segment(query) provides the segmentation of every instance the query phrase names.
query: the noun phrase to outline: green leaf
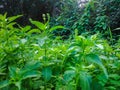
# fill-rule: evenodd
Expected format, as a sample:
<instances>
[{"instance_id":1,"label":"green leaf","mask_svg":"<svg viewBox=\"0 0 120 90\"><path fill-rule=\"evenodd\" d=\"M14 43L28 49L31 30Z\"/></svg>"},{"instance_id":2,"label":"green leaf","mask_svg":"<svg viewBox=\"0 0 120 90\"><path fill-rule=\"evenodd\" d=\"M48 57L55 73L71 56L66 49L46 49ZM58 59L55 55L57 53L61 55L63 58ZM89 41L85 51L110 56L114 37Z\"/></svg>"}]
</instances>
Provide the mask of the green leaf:
<instances>
[{"instance_id":1,"label":"green leaf","mask_svg":"<svg viewBox=\"0 0 120 90\"><path fill-rule=\"evenodd\" d=\"M31 29L31 26L24 26L26 27L22 28L22 31L25 32L26 32Z\"/></svg>"},{"instance_id":2,"label":"green leaf","mask_svg":"<svg viewBox=\"0 0 120 90\"><path fill-rule=\"evenodd\" d=\"M6 70L6 65L2 65L4 66L0 65L0 75L6 75L6 73L2 73ZM2 61L0 61L0 62L4 62Z\"/></svg>"},{"instance_id":3,"label":"green leaf","mask_svg":"<svg viewBox=\"0 0 120 90\"><path fill-rule=\"evenodd\" d=\"M63 26L55 26L49 29L51 30L48 31L52 32L54 30L59 29L63 29L65 27Z\"/></svg>"},{"instance_id":4,"label":"green leaf","mask_svg":"<svg viewBox=\"0 0 120 90\"><path fill-rule=\"evenodd\" d=\"M97 55L93 54L88 54L87 53L86 58L87 61L95 63L99 65L102 65L102 63L100 59Z\"/></svg>"},{"instance_id":5,"label":"green leaf","mask_svg":"<svg viewBox=\"0 0 120 90\"><path fill-rule=\"evenodd\" d=\"M116 30L120 30L120 27L115 29L112 31Z\"/></svg>"},{"instance_id":6,"label":"green leaf","mask_svg":"<svg viewBox=\"0 0 120 90\"><path fill-rule=\"evenodd\" d=\"M80 47L76 45L77 46L72 45L74 46L71 45L69 49L67 51L68 54L72 54L74 51L75 54L79 52L81 52L81 48Z\"/></svg>"},{"instance_id":7,"label":"green leaf","mask_svg":"<svg viewBox=\"0 0 120 90\"><path fill-rule=\"evenodd\" d=\"M8 23L7 28L8 28L12 29L13 27L14 24L15 26L16 22L13 22L9 24Z\"/></svg>"},{"instance_id":8,"label":"green leaf","mask_svg":"<svg viewBox=\"0 0 120 90\"><path fill-rule=\"evenodd\" d=\"M22 16L23 15L18 15L16 16L8 17L8 23L12 22L13 21Z\"/></svg>"},{"instance_id":9,"label":"green leaf","mask_svg":"<svg viewBox=\"0 0 120 90\"><path fill-rule=\"evenodd\" d=\"M32 70L40 68L41 64L40 62L30 61L32 62L28 62L23 69L24 70Z\"/></svg>"},{"instance_id":10,"label":"green leaf","mask_svg":"<svg viewBox=\"0 0 120 90\"><path fill-rule=\"evenodd\" d=\"M114 79L115 80L119 80L120 78L119 74L110 74L109 77Z\"/></svg>"},{"instance_id":11,"label":"green leaf","mask_svg":"<svg viewBox=\"0 0 120 90\"><path fill-rule=\"evenodd\" d=\"M112 86L108 86L107 88L106 86L106 90L116 90L116 87Z\"/></svg>"},{"instance_id":12,"label":"green leaf","mask_svg":"<svg viewBox=\"0 0 120 90\"><path fill-rule=\"evenodd\" d=\"M0 14L0 20L5 21L6 17L7 17L7 13L3 14L5 15Z\"/></svg>"},{"instance_id":13,"label":"green leaf","mask_svg":"<svg viewBox=\"0 0 120 90\"><path fill-rule=\"evenodd\" d=\"M38 21L34 21L31 19L30 18L30 22L38 28L43 31L46 29L46 26L42 23Z\"/></svg>"},{"instance_id":14,"label":"green leaf","mask_svg":"<svg viewBox=\"0 0 120 90\"><path fill-rule=\"evenodd\" d=\"M21 81L17 82L15 82L15 86L19 87L18 88L18 90L21 90Z\"/></svg>"},{"instance_id":15,"label":"green leaf","mask_svg":"<svg viewBox=\"0 0 120 90\"><path fill-rule=\"evenodd\" d=\"M95 41L97 39L98 35L99 34L94 34L96 35L93 35L89 38L93 41Z\"/></svg>"},{"instance_id":16,"label":"green leaf","mask_svg":"<svg viewBox=\"0 0 120 90\"><path fill-rule=\"evenodd\" d=\"M67 72L66 70L63 76L63 77L66 83L67 82L68 82L72 80L75 76L76 75L74 70L67 70Z\"/></svg>"},{"instance_id":17,"label":"green leaf","mask_svg":"<svg viewBox=\"0 0 120 90\"><path fill-rule=\"evenodd\" d=\"M24 73L22 77L22 79L25 79L33 77L36 77L41 74L39 72L34 70L35 71L29 71Z\"/></svg>"},{"instance_id":18,"label":"green leaf","mask_svg":"<svg viewBox=\"0 0 120 90\"><path fill-rule=\"evenodd\" d=\"M115 80L111 79L109 82L113 85L119 87L120 87L120 81L119 80Z\"/></svg>"},{"instance_id":19,"label":"green leaf","mask_svg":"<svg viewBox=\"0 0 120 90\"><path fill-rule=\"evenodd\" d=\"M102 44L96 44L96 45L98 48L103 50L104 48Z\"/></svg>"},{"instance_id":20,"label":"green leaf","mask_svg":"<svg viewBox=\"0 0 120 90\"><path fill-rule=\"evenodd\" d=\"M94 81L93 80L91 86L92 89L91 90L109 90L109 89L104 89L104 87L99 82L94 80ZM110 89L111 90L111 89Z\"/></svg>"},{"instance_id":21,"label":"green leaf","mask_svg":"<svg viewBox=\"0 0 120 90\"><path fill-rule=\"evenodd\" d=\"M82 89L83 90L91 90L90 88L91 80L90 74L89 76L86 72L82 72L82 70L79 75L80 85Z\"/></svg>"},{"instance_id":22,"label":"green leaf","mask_svg":"<svg viewBox=\"0 0 120 90\"><path fill-rule=\"evenodd\" d=\"M18 71L16 67L9 67L10 77L12 78L16 78L17 74L17 70Z\"/></svg>"},{"instance_id":23,"label":"green leaf","mask_svg":"<svg viewBox=\"0 0 120 90\"><path fill-rule=\"evenodd\" d=\"M108 75L106 69L102 63L100 59L97 55L93 54L88 54L86 55L86 59L89 63L90 62L94 63L100 66L103 70L107 78L108 78Z\"/></svg>"},{"instance_id":24,"label":"green leaf","mask_svg":"<svg viewBox=\"0 0 120 90\"><path fill-rule=\"evenodd\" d=\"M33 29L27 32L29 34L37 33L41 33L42 32L38 29Z\"/></svg>"},{"instance_id":25,"label":"green leaf","mask_svg":"<svg viewBox=\"0 0 120 90\"><path fill-rule=\"evenodd\" d=\"M100 84L103 86L106 84L108 79L106 77L104 73L100 73L102 74L97 75L97 79L98 79Z\"/></svg>"},{"instance_id":26,"label":"green leaf","mask_svg":"<svg viewBox=\"0 0 120 90\"><path fill-rule=\"evenodd\" d=\"M0 88L1 88L5 87L9 85L9 81L7 80L3 81L1 81L0 84Z\"/></svg>"},{"instance_id":27,"label":"green leaf","mask_svg":"<svg viewBox=\"0 0 120 90\"><path fill-rule=\"evenodd\" d=\"M0 20L3 20L3 16L4 15L0 14Z\"/></svg>"},{"instance_id":28,"label":"green leaf","mask_svg":"<svg viewBox=\"0 0 120 90\"><path fill-rule=\"evenodd\" d=\"M49 81L51 79L52 75L52 69L50 67L47 67L43 68L42 72L43 78L47 81Z\"/></svg>"}]
</instances>

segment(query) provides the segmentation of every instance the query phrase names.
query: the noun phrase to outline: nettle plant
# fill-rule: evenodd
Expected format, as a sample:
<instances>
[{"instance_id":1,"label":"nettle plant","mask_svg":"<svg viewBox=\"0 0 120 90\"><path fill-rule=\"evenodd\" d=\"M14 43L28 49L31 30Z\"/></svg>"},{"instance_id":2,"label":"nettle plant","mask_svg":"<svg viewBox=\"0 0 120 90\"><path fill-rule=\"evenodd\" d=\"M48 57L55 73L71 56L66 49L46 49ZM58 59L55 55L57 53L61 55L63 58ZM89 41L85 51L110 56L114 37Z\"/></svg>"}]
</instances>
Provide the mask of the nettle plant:
<instances>
[{"instance_id":1,"label":"nettle plant","mask_svg":"<svg viewBox=\"0 0 120 90\"><path fill-rule=\"evenodd\" d=\"M119 89L120 85L119 83L120 83L119 79L120 81L120 75L119 77L120 71L119 73L120 67L119 69L120 65L120 43L118 39L117 43L112 46L108 45L108 43L104 42L103 46L105 47L104 52L104 54L100 54L102 55L100 57L104 60L104 64L106 67L109 74L109 78L107 83L106 84L105 88L108 90L109 89L110 90L114 90Z\"/></svg>"},{"instance_id":2,"label":"nettle plant","mask_svg":"<svg viewBox=\"0 0 120 90\"><path fill-rule=\"evenodd\" d=\"M13 26L17 24L17 23L13 21L15 20L20 17L21 17L21 15L9 17L7 19L7 14L3 14L5 15L0 15L0 54L1 52L0 59L1 62L0 67L0 78L1 76L0 82L1 80L0 84L0 88L7 89L7 90L9 89L13 89L15 90L15 87L11 85L13 85L17 86L19 90L21 89L21 81L24 79L34 77L38 75L37 71L35 71L29 68L27 69L21 70L24 66L25 68L26 63L28 60L28 59L32 58L28 52L28 51L30 48L29 46L28 48L28 43L26 43L27 41L21 34L21 29L17 28L16 28ZM32 68L34 69L33 65Z\"/></svg>"},{"instance_id":3,"label":"nettle plant","mask_svg":"<svg viewBox=\"0 0 120 90\"><path fill-rule=\"evenodd\" d=\"M101 47L102 46L100 42L98 42L97 35L97 34L90 37L86 37L77 35L78 31L76 29L74 40L70 43L69 47L66 52L64 59L63 64L65 70L63 76L63 81L65 84L66 85L62 88L66 88L66 90L95 90L99 87L102 90L106 82L107 82L108 76L107 72L99 56L100 53L96 51L98 50L102 50ZM70 89L71 88L73 89Z\"/></svg>"},{"instance_id":4,"label":"nettle plant","mask_svg":"<svg viewBox=\"0 0 120 90\"><path fill-rule=\"evenodd\" d=\"M31 23L35 26L34 28L28 25L29 26L22 27L18 25L18 28L13 27L18 23L12 21L22 16L6 17L6 13L5 15L0 15L0 54L0 62L1 60L0 67L0 89L11 90L11 89L16 90L35 90L39 89L44 90L50 89L61 90L95 90L98 88L103 89L108 79L108 75L106 69L101 60L100 55L104 53L105 52L103 48L105 44L101 42L98 38L98 34L86 37L81 35L78 35L78 30L75 30L75 32L74 39L70 40L64 41L59 37L52 39L52 31L56 30L57 29L62 29L65 27L61 26L56 26L50 27L49 23L50 17L47 13L47 15L43 15L43 18L44 22L35 21L31 19L30 20ZM27 80L28 82L25 81Z\"/></svg>"},{"instance_id":5,"label":"nettle plant","mask_svg":"<svg viewBox=\"0 0 120 90\"><path fill-rule=\"evenodd\" d=\"M16 23L14 22L13 21L19 17L21 16L19 15L20 16L15 16L7 18L5 13L4 15L0 15L0 47L1 55L0 59L2 63L0 64L4 66L2 67L7 67L3 70L6 71L4 70L8 70L8 66L12 64L17 62L19 60L14 56L17 55L18 55L17 50L19 50L18 48L19 44L19 40L20 40L18 36L17 35L17 29L13 27Z\"/></svg>"},{"instance_id":6,"label":"nettle plant","mask_svg":"<svg viewBox=\"0 0 120 90\"><path fill-rule=\"evenodd\" d=\"M0 43L1 41L0 48L0 53L1 51L0 59L1 63L0 64L0 76L2 77L0 80L0 88L12 89L16 89L15 88L13 85L17 86L19 90L23 89L22 84L23 80L26 79L34 77L39 77L41 74L45 81L45 82L49 80L51 77L52 73L51 68L50 70L49 67L49 62L47 62L47 51L49 47L48 44L50 45L51 41L49 38L51 36L50 33L54 30L59 29L64 27L62 26L55 26L50 28L49 25L49 19L50 19L49 15L47 15L48 19L47 22L44 14L44 18L43 18L45 22L43 23L36 21L32 21L34 20L30 19L30 22L38 28L33 29L29 26L22 27L18 25L17 24L17 23L13 21L15 20L20 17L21 17L21 15L10 17L7 18L7 14L3 14L5 15L0 15ZM35 70L39 68L37 66L34 71L34 66L35 65L37 64L29 65L28 64L26 68L26 63L32 62L33 61L37 59L37 63L39 63L41 59L38 59L42 57L43 60L41 61L44 68L41 70L42 74L39 73L39 76L38 74L39 70ZM37 54L39 51L37 50L41 50L40 52L41 54L38 58ZM20 28L15 28L14 25L16 25ZM28 68L31 67L33 68L33 69ZM32 81L32 79L29 80ZM51 73L47 73L50 72L51 72ZM26 84L29 85L31 84Z\"/></svg>"}]
</instances>

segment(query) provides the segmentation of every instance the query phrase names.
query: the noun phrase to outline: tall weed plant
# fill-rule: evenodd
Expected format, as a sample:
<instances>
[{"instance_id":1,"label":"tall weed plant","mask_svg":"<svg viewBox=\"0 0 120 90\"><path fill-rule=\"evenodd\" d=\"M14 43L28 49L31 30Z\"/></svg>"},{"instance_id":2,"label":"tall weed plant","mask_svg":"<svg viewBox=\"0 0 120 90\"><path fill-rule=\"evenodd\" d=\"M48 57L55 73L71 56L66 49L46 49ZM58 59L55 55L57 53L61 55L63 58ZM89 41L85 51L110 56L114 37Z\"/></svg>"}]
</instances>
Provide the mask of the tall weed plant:
<instances>
[{"instance_id":1,"label":"tall weed plant","mask_svg":"<svg viewBox=\"0 0 120 90\"><path fill-rule=\"evenodd\" d=\"M0 89L3 90L39 90L37 89L46 90L95 90L99 88L101 90L105 90L113 88L118 89L119 87L119 80L119 71L118 73L119 68L116 68L120 66L119 61L119 42L115 45L114 49L109 45L107 41L100 38L99 37L99 33L91 36L87 36L79 35L79 31L76 29L72 39L69 39L65 41L60 38L62 37L57 37L53 39L52 32L55 30L61 30L65 28L62 26L55 26L51 27L49 22L50 18L49 14L44 14L43 17L44 23L30 19L30 22L34 27L28 25L24 27L22 27L15 22L14 20L20 17L21 17L21 15L9 17L7 17L7 14L3 14L5 15L0 15L0 63Z\"/></svg>"}]
</instances>

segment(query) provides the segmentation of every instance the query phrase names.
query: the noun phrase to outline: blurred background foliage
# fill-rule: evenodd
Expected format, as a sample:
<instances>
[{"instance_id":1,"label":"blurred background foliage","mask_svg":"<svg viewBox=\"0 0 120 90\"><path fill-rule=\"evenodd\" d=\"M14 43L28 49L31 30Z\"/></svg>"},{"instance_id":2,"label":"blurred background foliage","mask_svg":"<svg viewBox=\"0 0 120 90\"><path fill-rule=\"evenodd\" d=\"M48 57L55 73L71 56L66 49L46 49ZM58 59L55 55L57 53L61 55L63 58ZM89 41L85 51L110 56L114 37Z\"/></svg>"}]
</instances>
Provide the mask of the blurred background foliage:
<instances>
[{"instance_id":1,"label":"blurred background foliage","mask_svg":"<svg viewBox=\"0 0 120 90\"><path fill-rule=\"evenodd\" d=\"M119 35L120 19L120 0L1 0L0 3L0 13L3 14L4 14L6 11L8 16L12 16L20 14L21 14L24 16L17 20L17 21L20 25L24 26L28 24L30 24L29 19L30 18L35 19L33 20L43 21L42 17L42 13L43 14L49 13L51 17L51 25L56 25L60 24L66 27L66 28L60 31L54 31L54 34L57 35L64 36L62 37L66 38L71 34L73 33L75 29L77 29L79 30L79 34L84 33L87 31L91 33L101 32L105 34L103 35L107 35L110 33L108 29L108 28L112 31L114 35Z\"/></svg>"}]
</instances>

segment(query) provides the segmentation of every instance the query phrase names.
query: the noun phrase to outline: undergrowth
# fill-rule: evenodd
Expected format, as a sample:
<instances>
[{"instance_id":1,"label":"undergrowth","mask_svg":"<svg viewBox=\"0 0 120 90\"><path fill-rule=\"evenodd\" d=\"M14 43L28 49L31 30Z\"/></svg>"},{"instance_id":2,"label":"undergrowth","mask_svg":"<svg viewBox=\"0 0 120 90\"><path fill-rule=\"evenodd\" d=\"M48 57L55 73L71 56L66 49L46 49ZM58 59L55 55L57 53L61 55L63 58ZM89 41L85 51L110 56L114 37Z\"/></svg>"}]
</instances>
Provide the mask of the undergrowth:
<instances>
[{"instance_id":1,"label":"undergrowth","mask_svg":"<svg viewBox=\"0 0 120 90\"><path fill-rule=\"evenodd\" d=\"M49 15L43 15L44 23L30 19L31 24L33 24L34 28L33 27L28 25L24 27L19 26L16 22L13 21L20 17L21 17L21 15L9 17L5 14L4 15L0 15L0 90L119 90L120 86L120 71L120 40L116 43L114 45L110 45L108 41L100 37L101 33L97 33L93 35L80 35L78 34L78 30L76 29L72 39L71 38L67 40L62 40L60 36L56 36L53 40L53 33L51 33L55 30L60 30L66 28L62 26L56 26L50 27L49 22L50 18Z\"/></svg>"}]
</instances>

